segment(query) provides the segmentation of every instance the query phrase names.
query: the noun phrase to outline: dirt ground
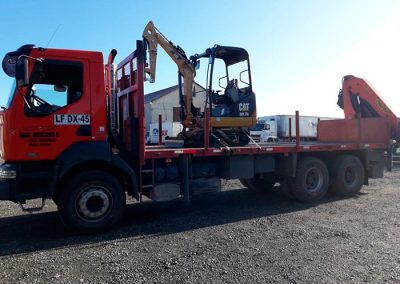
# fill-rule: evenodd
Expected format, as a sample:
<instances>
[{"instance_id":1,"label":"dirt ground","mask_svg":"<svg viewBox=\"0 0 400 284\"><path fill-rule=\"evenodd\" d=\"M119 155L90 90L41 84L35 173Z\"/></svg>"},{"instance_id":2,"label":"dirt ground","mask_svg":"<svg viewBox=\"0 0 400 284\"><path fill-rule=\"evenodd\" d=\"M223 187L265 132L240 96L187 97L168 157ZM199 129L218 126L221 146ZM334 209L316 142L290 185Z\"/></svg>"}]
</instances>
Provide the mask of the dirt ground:
<instances>
[{"instance_id":1,"label":"dirt ground","mask_svg":"<svg viewBox=\"0 0 400 284\"><path fill-rule=\"evenodd\" d=\"M122 226L110 232L87 236L74 236L66 232L59 220L53 203L48 202L44 212L35 214L22 213L17 205L9 202L0 202L0 283L321 283L400 282L400 168L390 173L385 173L385 178L371 181L358 196L345 199L329 196L317 204L305 204L284 198L277 187L270 193L251 192L236 181L224 182L224 192L193 202L190 207L176 202L164 204L149 203L128 205Z\"/></svg>"}]
</instances>

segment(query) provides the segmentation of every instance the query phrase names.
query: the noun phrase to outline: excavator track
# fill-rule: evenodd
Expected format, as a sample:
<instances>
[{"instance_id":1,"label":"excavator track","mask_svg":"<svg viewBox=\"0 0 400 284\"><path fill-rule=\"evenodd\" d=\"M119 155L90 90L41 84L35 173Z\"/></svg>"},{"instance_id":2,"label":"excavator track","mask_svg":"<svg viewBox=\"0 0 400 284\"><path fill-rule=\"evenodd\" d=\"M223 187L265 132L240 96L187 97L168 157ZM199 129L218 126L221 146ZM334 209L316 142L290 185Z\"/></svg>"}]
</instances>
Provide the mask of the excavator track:
<instances>
[{"instance_id":1,"label":"excavator track","mask_svg":"<svg viewBox=\"0 0 400 284\"><path fill-rule=\"evenodd\" d=\"M236 147L248 145L250 141L250 138L246 131L241 129L213 129L210 135L209 141L211 147ZM182 132L182 137L184 141L184 147L204 147L204 131L202 130L197 129L183 133Z\"/></svg>"}]
</instances>

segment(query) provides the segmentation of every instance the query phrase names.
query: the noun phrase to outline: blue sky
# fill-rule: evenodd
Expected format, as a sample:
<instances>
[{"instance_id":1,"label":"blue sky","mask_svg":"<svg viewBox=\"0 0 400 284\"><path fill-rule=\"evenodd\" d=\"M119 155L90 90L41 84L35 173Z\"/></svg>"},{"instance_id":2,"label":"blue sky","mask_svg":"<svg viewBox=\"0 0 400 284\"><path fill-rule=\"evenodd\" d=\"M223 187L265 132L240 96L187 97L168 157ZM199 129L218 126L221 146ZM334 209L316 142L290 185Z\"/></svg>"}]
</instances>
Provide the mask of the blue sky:
<instances>
[{"instance_id":1,"label":"blue sky","mask_svg":"<svg viewBox=\"0 0 400 284\"><path fill-rule=\"evenodd\" d=\"M341 77L351 74L368 79L396 114L400 116L400 91L397 84L400 76L400 0L287 0L241 1L237 0L197 1L184 0L122 1L109 0L61 1L44 0L38 1L15 0L0 2L2 14L0 29L0 57L26 43L33 43L39 46L46 46L54 31L60 27L48 47L103 51L105 59L112 48L118 49L117 63L135 49L135 40L140 39L144 27L149 20L153 20L158 28L173 42L180 45L189 55L201 52L215 44L238 46L246 48L250 54L254 89L257 94L258 115L281 114L290 114L297 110L303 115L342 116L342 111L336 106L337 94L341 86ZM153 84L145 83L145 90L149 92L176 84L176 66L160 49L157 70L157 81ZM0 105L5 105L13 79L0 72Z\"/></svg>"}]
</instances>

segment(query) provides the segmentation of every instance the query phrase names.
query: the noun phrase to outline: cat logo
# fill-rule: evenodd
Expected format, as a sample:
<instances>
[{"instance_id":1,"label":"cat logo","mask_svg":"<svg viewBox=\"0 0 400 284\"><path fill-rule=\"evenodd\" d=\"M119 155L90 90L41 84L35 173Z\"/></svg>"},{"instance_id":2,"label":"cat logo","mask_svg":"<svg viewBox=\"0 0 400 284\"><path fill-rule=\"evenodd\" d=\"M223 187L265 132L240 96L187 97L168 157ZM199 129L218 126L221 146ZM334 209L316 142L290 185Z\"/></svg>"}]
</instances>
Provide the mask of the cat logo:
<instances>
[{"instance_id":1,"label":"cat logo","mask_svg":"<svg viewBox=\"0 0 400 284\"><path fill-rule=\"evenodd\" d=\"M239 103L239 111L242 112L247 112L249 111L249 107L250 103Z\"/></svg>"}]
</instances>

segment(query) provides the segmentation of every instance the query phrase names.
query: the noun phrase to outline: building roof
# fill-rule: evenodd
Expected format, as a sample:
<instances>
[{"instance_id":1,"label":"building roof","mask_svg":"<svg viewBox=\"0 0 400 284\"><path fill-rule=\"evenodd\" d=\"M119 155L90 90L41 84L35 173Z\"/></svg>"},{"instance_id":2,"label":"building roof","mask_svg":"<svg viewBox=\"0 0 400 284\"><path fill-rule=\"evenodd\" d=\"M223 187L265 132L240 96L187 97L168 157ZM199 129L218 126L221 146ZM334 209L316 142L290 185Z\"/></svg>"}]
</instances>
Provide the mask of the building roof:
<instances>
[{"instance_id":1,"label":"building roof","mask_svg":"<svg viewBox=\"0 0 400 284\"><path fill-rule=\"evenodd\" d=\"M163 89L159 90L155 92L150 93L145 95L144 98L145 104L152 102L164 96L169 94L174 91L178 89L178 85L176 85ZM195 85L201 88L202 89L204 89L205 88L195 82Z\"/></svg>"},{"instance_id":2,"label":"building roof","mask_svg":"<svg viewBox=\"0 0 400 284\"><path fill-rule=\"evenodd\" d=\"M170 87L153 92L145 95L144 98L145 104L152 102L174 91L178 89L178 85L177 85Z\"/></svg>"}]
</instances>

